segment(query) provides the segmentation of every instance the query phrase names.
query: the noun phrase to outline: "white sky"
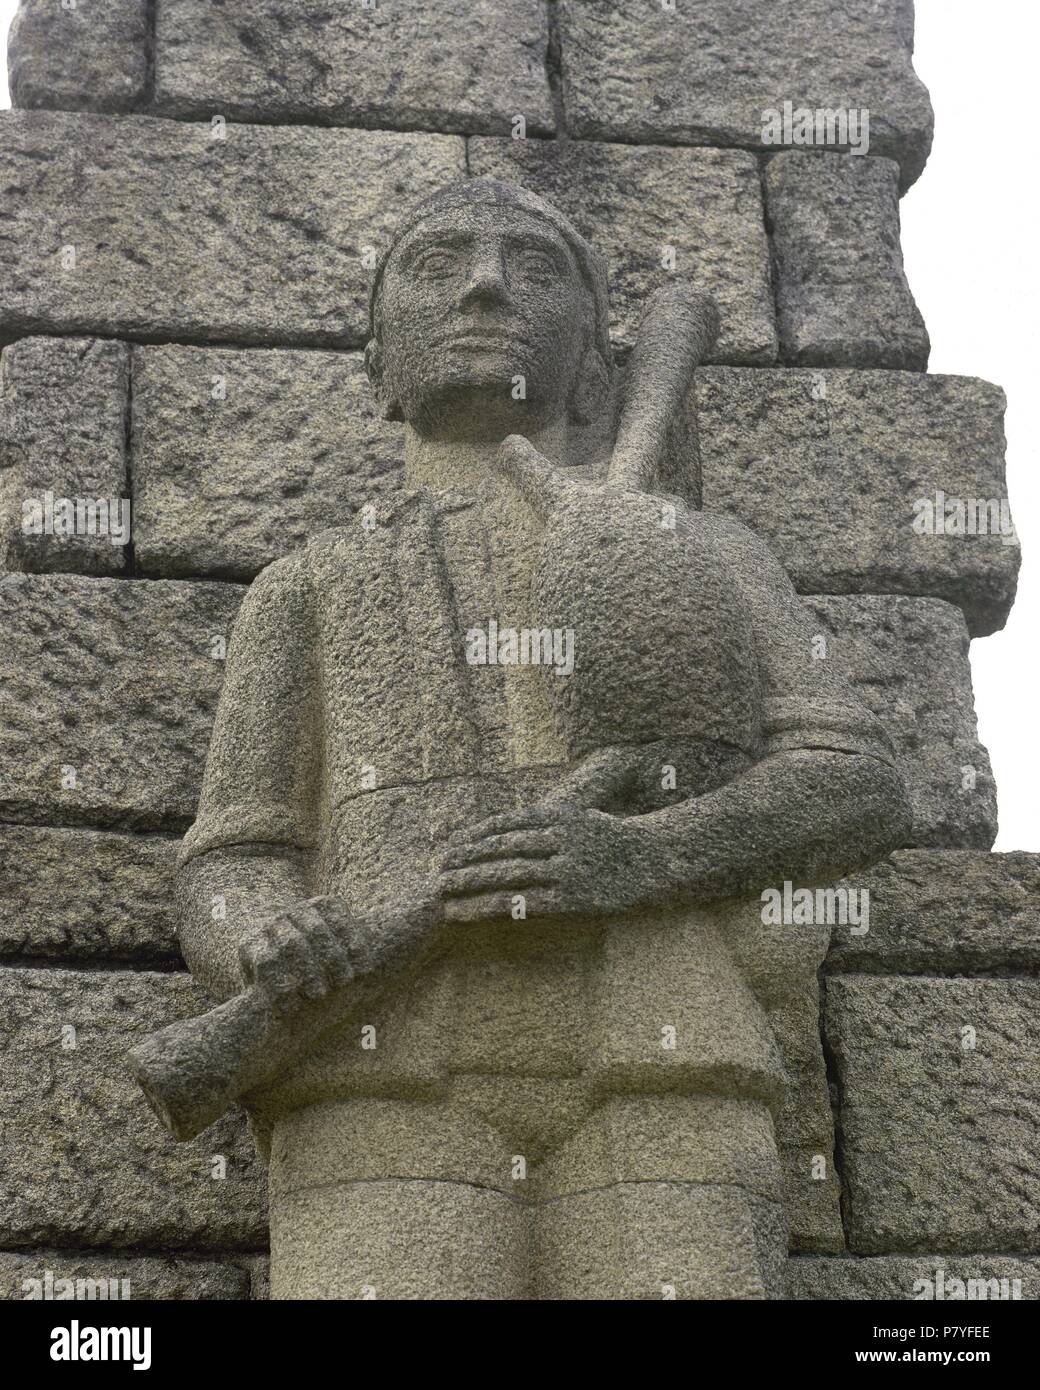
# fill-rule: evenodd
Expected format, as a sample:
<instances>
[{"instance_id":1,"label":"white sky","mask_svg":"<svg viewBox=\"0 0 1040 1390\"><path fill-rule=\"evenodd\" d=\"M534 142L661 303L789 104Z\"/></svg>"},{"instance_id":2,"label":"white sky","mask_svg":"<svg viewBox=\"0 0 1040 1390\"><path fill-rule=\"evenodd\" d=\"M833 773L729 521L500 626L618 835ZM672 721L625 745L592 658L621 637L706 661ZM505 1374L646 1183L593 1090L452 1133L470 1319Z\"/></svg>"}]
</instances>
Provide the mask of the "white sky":
<instances>
[{"instance_id":1,"label":"white sky","mask_svg":"<svg viewBox=\"0 0 1040 1390\"><path fill-rule=\"evenodd\" d=\"M1040 849L1040 797L1037 793L1040 700L1031 685L1040 675L1036 648L1040 634L1040 486L1037 441L1040 436L1040 391L1035 378L1040 308L1035 192L1031 142L1040 18L1031 0L917 0L916 69L931 91L936 113L936 139L926 171L902 202L903 242L908 278L932 338L931 372L975 375L1003 385L1010 399L1007 420L1009 494L1025 556L1016 604L1005 631L973 643L971 659L981 737L994 762L1000 809L999 849ZM0 0L0 37L4 39L17 0ZM0 77L0 106L9 106L5 66Z\"/></svg>"},{"instance_id":2,"label":"white sky","mask_svg":"<svg viewBox=\"0 0 1040 1390\"><path fill-rule=\"evenodd\" d=\"M1017 599L1004 631L973 643L971 660L981 737L993 760L1000 810L998 849L1040 849L1040 796L1037 789L1040 700L1031 685L1040 675L1037 647L1040 630L1040 483L1036 443L1040 434L1040 392L1036 381L1039 301L1037 267L1036 195L1030 142L1036 81L1035 66L1040 20L1033 0L917 0L915 67L930 90L936 113L936 138L926 170L902 202L902 238L908 279L931 335L930 372L976 375L999 384L1007 391L1008 479L1011 505L1024 556Z\"/></svg>"}]
</instances>

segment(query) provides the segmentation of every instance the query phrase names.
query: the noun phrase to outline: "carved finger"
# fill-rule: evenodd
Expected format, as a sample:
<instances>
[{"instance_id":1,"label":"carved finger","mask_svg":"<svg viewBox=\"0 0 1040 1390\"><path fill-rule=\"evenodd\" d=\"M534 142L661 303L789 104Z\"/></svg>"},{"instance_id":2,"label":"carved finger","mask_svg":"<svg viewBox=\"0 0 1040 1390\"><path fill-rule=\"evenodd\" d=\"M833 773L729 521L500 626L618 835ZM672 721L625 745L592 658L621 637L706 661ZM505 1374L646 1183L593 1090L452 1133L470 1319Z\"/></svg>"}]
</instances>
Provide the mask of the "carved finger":
<instances>
[{"instance_id":1,"label":"carved finger","mask_svg":"<svg viewBox=\"0 0 1040 1390\"><path fill-rule=\"evenodd\" d=\"M321 998L327 991L321 971L303 935L286 914L267 927L254 956L254 978L257 985L271 996L275 1004L284 1004L294 995L298 993L309 999Z\"/></svg>"},{"instance_id":2,"label":"carved finger","mask_svg":"<svg viewBox=\"0 0 1040 1390\"><path fill-rule=\"evenodd\" d=\"M453 869L497 859L547 858L559 852L563 844L563 834L557 827L550 827L543 829L510 831L456 846L444 856L443 869Z\"/></svg>"},{"instance_id":3,"label":"carved finger","mask_svg":"<svg viewBox=\"0 0 1040 1390\"><path fill-rule=\"evenodd\" d=\"M528 829L542 828L558 824L565 818L565 808L550 808L539 804L523 810L500 814L468 826L461 827L449 837L449 843L452 847L493 836Z\"/></svg>"},{"instance_id":4,"label":"carved finger","mask_svg":"<svg viewBox=\"0 0 1040 1390\"><path fill-rule=\"evenodd\" d=\"M446 895L491 892L502 890L551 885L558 882L558 874L549 861L518 860L497 861L448 870L442 873L440 880L442 892Z\"/></svg>"},{"instance_id":5,"label":"carved finger","mask_svg":"<svg viewBox=\"0 0 1040 1390\"><path fill-rule=\"evenodd\" d=\"M323 984L323 993L352 978L353 972L345 943L336 931L323 917L316 907L310 904L292 908L287 915L304 937L311 962L319 973Z\"/></svg>"}]
</instances>

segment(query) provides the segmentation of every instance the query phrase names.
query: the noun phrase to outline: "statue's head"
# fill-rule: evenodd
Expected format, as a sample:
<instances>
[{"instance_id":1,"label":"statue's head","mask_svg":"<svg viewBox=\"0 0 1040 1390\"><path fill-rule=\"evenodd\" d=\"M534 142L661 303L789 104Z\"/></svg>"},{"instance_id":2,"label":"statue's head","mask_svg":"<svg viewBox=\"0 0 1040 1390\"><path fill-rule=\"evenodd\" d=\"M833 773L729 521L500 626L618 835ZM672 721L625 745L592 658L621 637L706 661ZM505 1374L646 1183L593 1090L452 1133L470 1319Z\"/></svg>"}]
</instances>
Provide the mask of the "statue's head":
<instances>
[{"instance_id":1,"label":"statue's head","mask_svg":"<svg viewBox=\"0 0 1040 1390\"><path fill-rule=\"evenodd\" d=\"M613 368L609 337L606 275L603 260L557 210L519 186L476 178L456 183L427 199L402 221L377 271L371 298L371 338L365 353L367 371L387 419L406 420L423 435L498 439L513 431L531 435L564 419L586 425L605 406Z\"/></svg>"}]
</instances>

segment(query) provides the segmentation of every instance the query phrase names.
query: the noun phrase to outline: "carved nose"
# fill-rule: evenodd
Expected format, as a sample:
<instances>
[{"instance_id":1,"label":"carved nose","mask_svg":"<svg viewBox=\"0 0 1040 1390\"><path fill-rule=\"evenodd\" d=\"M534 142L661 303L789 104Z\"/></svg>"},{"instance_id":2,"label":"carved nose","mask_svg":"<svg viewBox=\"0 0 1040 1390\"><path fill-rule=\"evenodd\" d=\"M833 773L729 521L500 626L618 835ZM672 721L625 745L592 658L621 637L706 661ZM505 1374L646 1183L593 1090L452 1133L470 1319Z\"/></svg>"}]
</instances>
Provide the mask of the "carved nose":
<instances>
[{"instance_id":1,"label":"carved nose","mask_svg":"<svg viewBox=\"0 0 1040 1390\"><path fill-rule=\"evenodd\" d=\"M503 265L501 257L495 253L483 256L473 265L470 275L460 298L460 307L464 308L475 305L495 305L505 303L509 300Z\"/></svg>"}]
</instances>

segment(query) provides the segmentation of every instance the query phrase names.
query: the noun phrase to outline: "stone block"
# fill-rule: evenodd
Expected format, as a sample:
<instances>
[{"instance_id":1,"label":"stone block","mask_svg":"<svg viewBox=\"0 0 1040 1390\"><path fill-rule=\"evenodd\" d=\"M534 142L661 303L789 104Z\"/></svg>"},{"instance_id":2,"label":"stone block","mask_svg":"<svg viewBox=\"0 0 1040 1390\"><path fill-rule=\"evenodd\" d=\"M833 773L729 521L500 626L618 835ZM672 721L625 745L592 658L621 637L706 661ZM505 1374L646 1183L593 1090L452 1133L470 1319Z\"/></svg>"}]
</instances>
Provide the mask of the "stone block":
<instances>
[{"instance_id":1,"label":"stone block","mask_svg":"<svg viewBox=\"0 0 1040 1390\"><path fill-rule=\"evenodd\" d=\"M172 837L0 824L0 956L52 957L65 963L77 960L175 961L180 959L172 894L174 859L179 842Z\"/></svg>"},{"instance_id":2,"label":"stone block","mask_svg":"<svg viewBox=\"0 0 1040 1390\"><path fill-rule=\"evenodd\" d=\"M719 369L697 373L696 406L706 505L742 519L771 544L803 593L900 592L944 598L964 609L974 636L1003 624L1013 599L1020 551L1016 540L998 535L923 535L912 529L922 498L1004 498L1003 392L973 379L884 372ZM401 481L401 427L379 420L357 354L287 351L256 352L168 345L135 348L133 456L136 560L144 574L250 578L264 565Z\"/></svg>"},{"instance_id":3,"label":"stone block","mask_svg":"<svg viewBox=\"0 0 1040 1390\"><path fill-rule=\"evenodd\" d=\"M873 974L969 975L974 973L1033 974L1040 968L1040 854L1021 852L995 854L963 850L912 850L898 852L869 871L850 877L844 885L869 893L869 931L863 935L836 934L828 959L828 969L840 972L861 971Z\"/></svg>"},{"instance_id":4,"label":"stone block","mask_svg":"<svg viewBox=\"0 0 1040 1390\"><path fill-rule=\"evenodd\" d=\"M628 1182L559 1199L541 1212L535 1235L540 1281L536 1297L553 1301L616 1300L632 1301L757 1299L781 1293L783 1273L764 1252L785 1247L776 1230L784 1224L779 1206L730 1186L690 1183Z\"/></svg>"},{"instance_id":5,"label":"stone block","mask_svg":"<svg viewBox=\"0 0 1040 1390\"><path fill-rule=\"evenodd\" d=\"M778 326L782 360L788 363L926 370L930 340L906 279L900 242L898 166L891 160L821 152L809 154L785 152L770 160L765 170L764 188L776 270Z\"/></svg>"},{"instance_id":6,"label":"stone block","mask_svg":"<svg viewBox=\"0 0 1040 1390\"><path fill-rule=\"evenodd\" d=\"M972 378L880 371L739 370L713 367L696 373L695 394L705 508L734 514L769 542L802 593L895 592L943 598L963 608L972 635L985 635L1004 625L1014 597L1021 551L1016 538L988 528L981 534L960 534L944 523L949 504L984 498L1003 503L1007 522L1003 418L1006 398L999 388ZM941 516L943 526L928 525Z\"/></svg>"},{"instance_id":7,"label":"stone block","mask_svg":"<svg viewBox=\"0 0 1040 1390\"><path fill-rule=\"evenodd\" d=\"M243 589L231 585L10 574L0 576L0 628L5 632L0 703L0 813L6 820L143 829L182 829L192 821L216 701L223 676L223 650Z\"/></svg>"},{"instance_id":8,"label":"stone block","mask_svg":"<svg viewBox=\"0 0 1040 1390\"><path fill-rule=\"evenodd\" d=\"M848 975L831 978L826 990L826 1032L835 1060L841 1097L840 1124L849 1248L857 1254L912 1253L1034 1252L1039 1250L1040 1160L1034 1140L1040 1120L1040 1079L1035 1062L1040 1039L1040 981L1033 979L946 979Z\"/></svg>"},{"instance_id":9,"label":"stone block","mask_svg":"<svg viewBox=\"0 0 1040 1390\"><path fill-rule=\"evenodd\" d=\"M0 814L12 821L146 830L182 830L193 817L222 670L220 655L243 592L239 585L168 580L133 581L11 574L0 578L0 619L8 632L6 685L0 711ZM915 845L988 848L995 834L995 801L988 757L977 740L963 619L955 608L935 600L877 596L808 599L830 654L848 674L863 700L887 724L902 757L915 813Z\"/></svg>"},{"instance_id":10,"label":"stone block","mask_svg":"<svg viewBox=\"0 0 1040 1390\"><path fill-rule=\"evenodd\" d=\"M981 1255L952 1257L934 1255L917 1257L891 1256L860 1258L793 1258L788 1262L787 1293L788 1300L830 1301L851 1300L898 1301L960 1301L966 1298L989 1301L1040 1300L1040 1260L1022 1256Z\"/></svg>"},{"instance_id":11,"label":"stone block","mask_svg":"<svg viewBox=\"0 0 1040 1390\"><path fill-rule=\"evenodd\" d=\"M361 505L400 485L404 432L380 418L359 354L273 350L263 352L171 346L135 347L133 442L135 506L135 558L144 574L251 579L267 563L297 548L313 534L346 521Z\"/></svg>"},{"instance_id":12,"label":"stone block","mask_svg":"<svg viewBox=\"0 0 1040 1390\"><path fill-rule=\"evenodd\" d=\"M737 151L669 149L580 142L523 141L476 138L469 141L469 170L472 175L511 180L531 189L566 214L608 260L616 346L631 348L645 299L652 290L678 277L690 280L715 298L721 314L720 336L712 355L714 361L756 364L774 362L777 354L773 300L758 167L751 155Z\"/></svg>"},{"instance_id":13,"label":"stone block","mask_svg":"<svg viewBox=\"0 0 1040 1390\"><path fill-rule=\"evenodd\" d=\"M829 659L837 661L861 700L885 725L894 743L909 790L913 819L910 846L989 849L997 833L995 786L987 752L978 739L968 656L969 638L959 610L938 600L858 595L845 597L806 598L806 605L819 621Z\"/></svg>"},{"instance_id":14,"label":"stone block","mask_svg":"<svg viewBox=\"0 0 1040 1390\"><path fill-rule=\"evenodd\" d=\"M176 1145L151 1113L127 1066L126 1053L144 1034L202 1010L206 999L186 974L48 970L0 969L2 999L0 1094L0 1240L7 1249L45 1245L183 1250L257 1250L266 1241L262 1171L240 1117L226 1117L189 1144Z\"/></svg>"},{"instance_id":15,"label":"stone block","mask_svg":"<svg viewBox=\"0 0 1040 1390\"><path fill-rule=\"evenodd\" d=\"M225 0L217 7L208 0L181 0L159 6L156 17L154 110L164 115L208 119L217 111L230 119L448 132L510 133L516 116L524 117L528 134L551 134L555 125L546 65L548 30L546 11L540 0L524 0L504 6L485 1L448 0L433 7L384 2L362 5L356 0L295 0L288 11L284 0Z\"/></svg>"},{"instance_id":16,"label":"stone block","mask_svg":"<svg viewBox=\"0 0 1040 1390\"><path fill-rule=\"evenodd\" d=\"M147 97L148 39L150 0L77 0L72 7L55 0L21 0L8 34L8 69L12 100L14 107L119 112L135 109Z\"/></svg>"},{"instance_id":17,"label":"stone block","mask_svg":"<svg viewBox=\"0 0 1040 1390\"><path fill-rule=\"evenodd\" d=\"M767 5L757 0L701 0L696 4L645 4L636 0L558 0L564 101L569 131L574 137L646 143L714 144L762 150L767 114L804 108L870 111L870 151L898 160L904 188L918 178L931 148L933 117L927 91L913 70L913 0L881 0L836 8L826 0L785 0Z\"/></svg>"},{"instance_id":18,"label":"stone block","mask_svg":"<svg viewBox=\"0 0 1040 1390\"><path fill-rule=\"evenodd\" d=\"M4 348L0 362L0 551L6 568L34 572L122 573L125 566L125 545L130 541L132 521L127 473L127 429L129 406L129 352L123 343L93 339L25 338Z\"/></svg>"},{"instance_id":19,"label":"stone block","mask_svg":"<svg viewBox=\"0 0 1040 1390\"><path fill-rule=\"evenodd\" d=\"M165 1255L108 1256L52 1249L0 1254L0 1300L67 1300L82 1301L119 1300L236 1301L250 1298L250 1270L235 1264Z\"/></svg>"},{"instance_id":20,"label":"stone block","mask_svg":"<svg viewBox=\"0 0 1040 1390\"><path fill-rule=\"evenodd\" d=\"M9 193L7 232L0 246L0 331L8 337L39 332L334 347L362 345L367 337L367 299L375 261L400 213L464 172L463 140L453 136L246 125L215 126L142 117L14 111L0 115L0 171Z\"/></svg>"},{"instance_id":21,"label":"stone block","mask_svg":"<svg viewBox=\"0 0 1040 1390\"><path fill-rule=\"evenodd\" d=\"M525 1292L528 1221L523 1206L500 1193L463 1183L391 1180L348 1183L312 1188L279 1199L272 1209L271 1291L275 1299L382 1299L412 1301L523 1299Z\"/></svg>"}]
</instances>

